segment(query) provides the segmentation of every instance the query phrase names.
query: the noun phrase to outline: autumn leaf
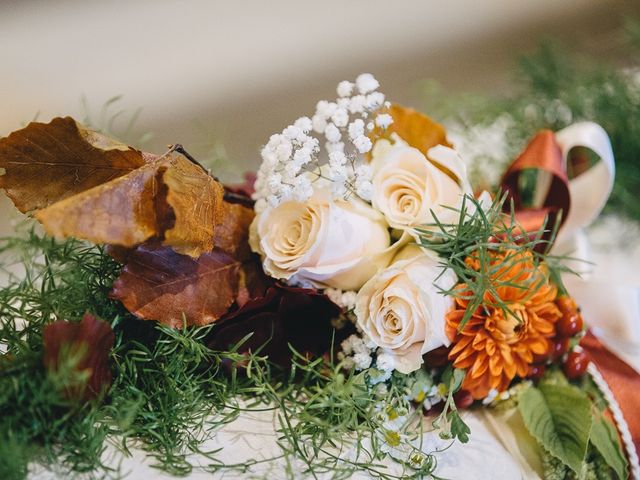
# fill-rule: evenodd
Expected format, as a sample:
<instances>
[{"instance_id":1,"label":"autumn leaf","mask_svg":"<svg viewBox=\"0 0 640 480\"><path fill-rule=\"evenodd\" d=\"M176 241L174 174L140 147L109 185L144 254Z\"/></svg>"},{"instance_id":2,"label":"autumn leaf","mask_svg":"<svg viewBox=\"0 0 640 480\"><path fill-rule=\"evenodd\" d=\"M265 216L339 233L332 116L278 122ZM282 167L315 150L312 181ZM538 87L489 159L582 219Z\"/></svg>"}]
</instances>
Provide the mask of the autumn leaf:
<instances>
[{"instance_id":1,"label":"autumn leaf","mask_svg":"<svg viewBox=\"0 0 640 480\"><path fill-rule=\"evenodd\" d=\"M443 126L435 122L425 115L413 109L404 107L397 104L393 104L384 111L392 116L393 122L383 131L377 126L370 135L374 138L388 138L394 133L397 135L411 146L419 150L426 155L428 150L437 145L451 146L446 137L446 131Z\"/></svg>"},{"instance_id":2,"label":"autumn leaf","mask_svg":"<svg viewBox=\"0 0 640 480\"><path fill-rule=\"evenodd\" d=\"M249 299L262 294L266 288L260 264L249 250L247 238L249 226L254 214L252 210L238 204L225 204L225 222L216 225L214 239L216 248L195 258L180 254L153 241L139 246L125 255L119 251L119 255L125 264L120 276L114 283L111 296L121 301L128 310L141 319L154 320L172 327L181 327L185 320L187 325L205 325L214 322L226 313L233 304L245 304Z\"/></svg>"},{"instance_id":3,"label":"autumn leaf","mask_svg":"<svg viewBox=\"0 0 640 480\"><path fill-rule=\"evenodd\" d=\"M35 218L42 223L47 233L59 238L72 237L88 240L97 244L102 243L132 247L156 235L160 229L158 216L156 212L157 206L156 197L160 192L161 172L157 164L147 164L119 178L60 201L35 213Z\"/></svg>"},{"instance_id":4,"label":"autumn leaf","mask_svg":"<svg viewBox=\"0 0 640 480\"><path fill-rule=\"evenodd\" d=\"M111 294L112 298L120 300L127 309L139 318L147 320L154 320L171 327L180 328L185 324L189 326L201 326L215 322L229 311L234 304L245 304L249 299L264 293L267 282L258 283L258 278L264 278L259 263L249 260L243 262L223 251L217 249L209 253L205 253L196 259L176 253L172 249L155 244L145 244L138 247L128 255L126 264L119 277L114 283Z\"/></svg>"},{"instance_id":5,"label":"autumn leaf","mask_svg":"<svg viewBox=\"0 0 640 480\"><path fill-rule=\"evenodd\" d=\"M325 295L316 290L291 287L278 283L269 287L264 294L253 299L241 308L226 315L212 331L209 346L216 350L227 351L242 340L246 340L239 346L239 352L253 352L268 356L271 362L285 367L291 364L292 353L290 346L301 354L319 357L328 351L333 341L337 344L346 336L353 332L348 328L340 332L335 332L330 320L338 317L342 310Z\"/></svg>"},{"instance_id":6,"label":"autumn leaf","mask_svg":"<svg viewBox=\"0 0 640 480\"><path fill-rule=\"evenodd\" d=\"M71 400L87 400L98 396L110 386L112 380L112 376L109 364L109 355L114 343L114 332L108 323L86 312L80 323L59 320L46 326L43 333L44 352L43 361L48 372L61 383L65 396Z\"/></svg>"},{"instance_id":7,"label":"autumn leaf","mask_svg":"<svg viewBox=\"0 0 640 480\"><path fill-rule=\"evenodd\" d=\"M128 310L140 318L155 320L172 327L181 327L184 319L188 325L205 325L213 322L225 313L234 302L239 286L241 262L224 252L217 250L202 255L196 259L185 255L181 255L169 248L157 244L150 243L138 247L128 255L126 264L120 276L114 283L111 296L121 301Z\"/></svg>"},{"instance_id":8,"label":"autumn leaf","mask_svg":"<svg viewBox=\"0 0 640 480\"><path fill-rule=\"evenodd\" d=\"M253 210L240 204L233 204L224 202L224 217L214 228L213 242L216 248L220 249L242 260L248 259L251 253L248 241L249 231L250 226L255 214Z\"/></svg>"},{"instance_id":9,"label":"autumn leaf","mask_svg":"<svg viewBox=\"0 0 640 480\"><path fill-rule=\"evenodd\" d=\"M266 289L265 277L248 244L249 226L254 216L248 184L236 190L226 189L178 145L162 156L142 153L82 127L70 118L53 120L50 124L34 123L0 141L0 164L6 171L1 180L4 187L12 192L14 203L24 211L32 211L48 233L58 237L73 237L109 245L109 250L125 265L112 290L112 296L120 300L129 311L140 318L154 320L172 326L209 324L220 318L233 305L241 306ZM50 182L51 175L64 177Z\"/></svg>"},{"instance_id":10,"label":"autumn leaf","mask_svg":"<svg viewBox=\"0 0 640 480\"><path fill-rule=\"evenodd\" d=\"M70 117L53 119L49 124L34 122L23 129L15 132L0 140L0 168L5 170L5 174L0 177L0 188L4 188L18 209L24 213L43 208L63 199L110 181L144 165L146 160L151 157L81 126Z\"/></svg>"},{"instance_id":11,"label":"autumn leaf","mask_svg":"<svg viewBox=\"0 0 640 480\"><path fill-rule=\"evenodd\" d=\"M195 257L213 248L214 226L223 214L223 187L200 168L183 157L170 155L169 158L156 160L122 177L59 202L37 212L35 216L43 225L48 234L58 237L72 237L85 239L91 242L133 247L153 237L161 237L165 245L172 246L176 251Z\"/></svg>"},{"instance_id":12,"label":"autumn leaf","mask_svg":"<svg viewBox=\"0 0 640 480\"><path fill-rule=\"evenodd\" d=\"M196 257L214 248L214 226L220 223L225 213L223 206L224 188L198 165L174 152L159 156L140 152L80 126L72 118L54 119L50 124L34 123L0 141L0 166L6 170L0 182L21 212L35 211L35 216L43 225L48 234L58 237L75 237L93 242L129 247L134 247L152 238L157 238L180 253Z\"/></svg>"}]
</instances>

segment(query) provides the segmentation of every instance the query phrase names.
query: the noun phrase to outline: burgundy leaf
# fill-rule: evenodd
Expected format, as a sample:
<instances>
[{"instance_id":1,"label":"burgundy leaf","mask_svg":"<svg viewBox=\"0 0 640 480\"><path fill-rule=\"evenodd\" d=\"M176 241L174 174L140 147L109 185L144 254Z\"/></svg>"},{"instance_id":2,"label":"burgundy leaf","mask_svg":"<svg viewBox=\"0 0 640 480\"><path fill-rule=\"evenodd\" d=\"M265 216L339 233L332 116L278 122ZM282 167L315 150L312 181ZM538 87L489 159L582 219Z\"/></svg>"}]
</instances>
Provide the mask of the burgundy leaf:
<instances>
[{"instance_id":1,"label":"burgundy leaf","mask_svg":"<svg viewBox=\"0 0 640 480\"><path fill-rule=\"evenodd\" d=\"M321 356L330 349L334 331L330 320L339 316L342 310L324 295L315 290L289 287L281 284L276 284L268 288L265 295L247 302L244 306L222 318L213 331L210 347L217 350L227 350L251 333L251 337L239 347L240 352L258 352L262 355L268 355L270 361L283 366L291 365L290 345L299 352L316 357Z\"/></svg>"},{"instance_id":2,"label":"burgundy leaf","mask_svg":"<svg viewBox=\"0 0 640 480\"><path fill-rule=\"evenodd\" d=\"M112 376L109 364L109 355L114 343L114 332L108 323L86 312L80 323L75 323L61 320L47 325L44 330L44 354L43 361L46 369L53 373L58 372L62 365L73 356L77 356L77 363L73 363L73 367L78 373L85 372L89 375L85 384L75 384L66 389L65 394L71 399L81 399L86 400L97 397L111 385Z\"/></svg>"},{"instance_id":3,"label":"burgundy leaf","mask_svg":"<svg viewBox=\"0 0 640 480\"><path fill-rule=\"evenodd\" d=\"M217 250L202 255L196 259L176 252L157 243L149 243L140 246L128 254L126 264L119 277L114 283L111 296L121 301L130 312L142 319L156 320L166 325L178 328L183 325L183 315L188 325L205 325L215 321L224 314L235 301L240 285L240 272L242 263L223 251Z\"/></svg>"}]
</instances>

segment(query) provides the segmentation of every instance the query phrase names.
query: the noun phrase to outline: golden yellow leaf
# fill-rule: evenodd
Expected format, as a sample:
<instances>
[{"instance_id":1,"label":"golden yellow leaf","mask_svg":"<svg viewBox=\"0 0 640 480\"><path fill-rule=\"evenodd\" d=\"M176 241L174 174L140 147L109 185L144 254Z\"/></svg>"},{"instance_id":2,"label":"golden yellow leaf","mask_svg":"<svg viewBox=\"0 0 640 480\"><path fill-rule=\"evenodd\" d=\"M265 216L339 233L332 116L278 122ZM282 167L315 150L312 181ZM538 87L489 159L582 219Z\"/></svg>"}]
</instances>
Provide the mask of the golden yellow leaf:
<instances>
[{"instance_id":1,"label":"golden yellow leaf","mask_svg":"<svg viewBox=\"0 0 640 480\"><path fill-rule=\"evenodd\" d=\"M153 238L181 253L195 258L213 249L215 225L222 224L225 213L224 188L199 166L174 152L160 156L143 153L83 127L70 118L57 118L48 124L34 123L0 140L0 166L6 170L0 178L0 187L4 188L19 209L24 212L33 212L49 234L59 237L75 237L93 242L133 247ZM233 208L228 207L230 216L234 214Z\"/></svg>"},{"instance_id":2,"label":"golden yellow leaf","mask_svg":"<svg viewBox=\"0 0 640 480\"><path fill-rule=\"evenodd\" d=\"M18 209L24 213L46 207L58 201L110 181L144 165L146 160L152 158L133 148L115 141L96 132L86 129L70 117L56 118L47 124L35 122L5 138L0 139L0 168L5 170L4 175L0 176L0 188L4 188Z\"/></svg>"},{"instance_id":3,"label":"golden yellow leaf","mask_svg":"<svg viewBox=\"0 0 640 480\"><path fill-rule=\"evenodd\" d=\"M390 135L395 133L411 146L419 150L426 155L428 150L437 145L451 146L446 137L446 131L443 126L435 122L425 115L413 109L404 107L396 104L392 104L387 111L393 118L393 122L386 130L385 135Z\"/></svg>"},{"instance_id":4,"label":"golden yellow leaf","mask_svg":"<svg viewBox=\"0 0 640 480\"><path fill-rule=\"evenodd\" d=\"M212 250L214 227L223 216L223 187L200 168L181 156L162 157L117 179L68 198L37 212L35 216L43 225L48 234L58 237L72 237L85 239L91 242L133 247L153 237L160 237L164 245L172 247L176 252L195 257Z\"/></svg>"}]
</instances>

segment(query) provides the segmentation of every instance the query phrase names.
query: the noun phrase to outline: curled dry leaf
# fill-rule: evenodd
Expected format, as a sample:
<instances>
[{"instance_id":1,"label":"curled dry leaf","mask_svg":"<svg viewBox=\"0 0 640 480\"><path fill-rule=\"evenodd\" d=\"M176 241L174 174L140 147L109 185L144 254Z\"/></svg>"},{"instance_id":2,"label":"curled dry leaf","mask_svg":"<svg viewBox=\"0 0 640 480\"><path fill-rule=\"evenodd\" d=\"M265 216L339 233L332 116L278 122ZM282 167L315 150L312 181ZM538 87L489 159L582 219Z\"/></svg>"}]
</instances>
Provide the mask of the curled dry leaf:
<instances>
[{"instance_id":1,"label":"curled dry leaf","mask_svg":"<svg viewBox=\"0 0 640 480\"><path fill-rule=\"evenodd\" d=\"M146 154L82 127L70 118L57 118L48 124L34 123L0 141L0 167L6 171L0 178L0 186L5 188L16 205L22 212L33 212L49 234L59 237L73 237L110 245L125 266L112 291L112 296L120 300L129 311L140 318L155 320L167 325L181 326L184 318L188 325L204 325L216 321L233 305L241 306L257 295L262 295L266 286L265 277L249 249L247 238L254 211L246 205L251 204L249 183L238 189L229 189L230 202L225 201L225 188L198 165L173 150L162 156Z\"/></svg>"},{"instance_id":2,"label":"curled dry leaf","mask_svg":"<svg viewBox=\"0 0 640 480\"><path fill-rule=\"evenodd\" d=\"M65 372L64 394L71 400L86 400L97 397L111 385L112 375L109 364L109 355L114 343L114 332L108 323L86 312L80 323L64 321L57 321L46 326L43 333L44 352L43 361L46 369L52 374L56 374L66 367L71 368L74 372Z\"/></svg>"},{"instance_id":3,"label":"curled dry leaf","mask_svg":"<svg viewBox=\"0 0 640 480\"><path fill-rule=\"evenodd\" d=\"M36 213L36 217L43 225L47 233L59 237L72 237L85 239L91 242L133 247L153 237L163 238L162 243L173 247L176 251L195 257L213 248L214 226L223 214L223 187L198 167L181 156L167 156L153 161L117 179L56 203Z\"/></svg>"},{"instance_id":4,"label":"curled dry leaf","mask_svg":"<svg viewBox=\"0 0 640 480\"><path fill-rule=\"evenodd\" d=\"M53 119L49 124L34 122L0 140L0 167L6 171L0 178L0 188L4 188L18 209L24 213L43 208L63 199L110 181L142 166L149 157L139 151L83 127L70 117Z\"/></svg>"},{"instance_id":5,"label":"curled dry leaf","mask_svg":"<svg viewBox=\"0 0 640 480\"><path fill-rule=\"evenodd\" d=\"M127 253L124 257L125 265L120 276L114 284L111 296L121 301L130 312L142 319L155 320L172 327L181 327L185 321L187 325L205 325L216 321L227 312L233 304L243 304L249 299L264 293L266 285L260 265L248 249L247 235L249 225L253 217L253 211L241 205L225 203L225 221L215 226L214 242L217 248L196 258L180 254L155 242L148 242Z\"/></svg>"},{"instance_id":6,"label":"curled dry leaf","mask_svg":"<svg viewBox=\"0 0 640 480\"><path fill-rule=\"evenodd\" d=\"M156 243L148 243L138 247L128 255L126 264L120 276L114 283L111 295L122 302L130 312L143 319L157 320L166 325L178 328L183 325L183 315L187 325L205 325L213 322L225 313L234 302L239 288L241 262L223 251L217 250L202 255L196 259L177 253L170 248L164 247Z\"/></svg>"},{"instance_id":7,"label":"curled dry leaf","mask_svg":"<svg viewBox=\"0 0 640 480\"><path fill-rule=\"evenodd\" d=\"M419 150L426 155L428 150L437 145L451 146L446 137L446 131L443 126L435 122L425 115L413 109L394 104L389 107L388 113L393 117L393 123L388 127L387 132L389 134L395 133L410 145Z\"/></svg>"},{"instance_id":8,"label":"curled dry leaf","mask_svg":"<svg viewBox=\"0 0 640 480\"><path fill-rule=\"evenodd\" d=\"M194 257L213 249L214 226L224 218L223 200L224 188L198 166L176 154L157 156L140 152L80 126L71 118L57 118L48 124L34 123L0 141L0 167L6 171L0 178L0 187L4 188L20 210L24 212L36 211L35 215L48 233L60 237L76 237L94 242L133 247L151 238L157 238L180 253Z\"/></svg>"}]
</instances>

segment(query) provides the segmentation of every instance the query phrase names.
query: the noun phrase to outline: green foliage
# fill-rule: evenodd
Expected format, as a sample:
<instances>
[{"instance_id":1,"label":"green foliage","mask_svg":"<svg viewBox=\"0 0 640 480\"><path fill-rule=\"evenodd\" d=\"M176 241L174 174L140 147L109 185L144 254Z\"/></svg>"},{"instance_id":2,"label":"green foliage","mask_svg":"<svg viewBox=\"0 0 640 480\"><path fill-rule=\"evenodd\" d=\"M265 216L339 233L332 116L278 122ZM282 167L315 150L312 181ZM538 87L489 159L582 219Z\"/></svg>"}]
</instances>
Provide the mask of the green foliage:
<instances>
[{"instance_id":1,"label":"green foliage","mask_svg":"<svg viewBox=\"0 0 640 480\"><path fill-rule=\"evenodd\" d=\"M466 371L448 366L442 376L442 381L447 387L447 395L442 412L433 422L433 426L440 431L441 438L446 439L456 439L463 443L469 442L470 429L460 416L454 401L453 395L460 389L466 373Z\"/></svg>"},{"instance_id":2,"label":"green foliage","mask_svg":"<svg viewBox=\"0 0 640 480\"><path fill-rule=\"evenodd\" d=\"M620 479L627 478L628 464L619 441L615 426L600 413L598 406L598 398L593 399L587 394L588 388L581 390L570 384L556 372L536 387L531 386L523 390L518 397L518 408L528 430L538 441L545 452L543 463L546 478L552 478L610 479L614 473Z\"/></svg>"},{"instance_id":3,"label":"green foliage","mask_svg":"<svg viewBox=\"0 0 640 480\"><path fill-rule=\"evenodd\" d=\"M585 395L574 387L547 384L529 388L522 392L519 398L518 407L527 428L532 435L536 438L543 448L558 458L576 473L580 473L587 450L592 421L591 412L591 403Z\"/></svg>"},{"instance_id":4,"label":"green foliage","mask_svg":"<svg viewBox=\"0 0 640 480\"><path fill-rule=\"evenodd\" d=\"M22 265L21 279L10 277L9 283L0 290L0 343L7 345L7 353L0 357L0 431L6 442L0 451L0 478L21 478L24 467L28 459L36 458L48 463L58 462L75 471L87 471L102 466L101 456L107 429L99 424L101 413L95 404L79 406L60 395L61 387L74 381L67 375L71 369L61 368L56 376L47 376L42 363L42 332L45 324L60 319L79 320L87 308L105 317L114 316L119 309L107 298L110 282L118 269L117 265L98 248L71 241L61 244L30 231L24 239L0 239L0 264L6 267Z\"/></svg>"},{"instance_id":5,"label":"green foliage","mask_svg":"<svg viewBox=\"0 0 640 480\"><path fill-rule=\"evenodd\" d=\"M367 382L367 372L346 374L340 366L322 359L311 361L296 353L292 370L279 370L259 355L212 351L206 342L214 327L174 329L135 319L108 295L121 267L100 248L72 240L59 242L29 231L21 238L0 239L0 267L15 271L0 291L0 343L7 346L7 354L0 354L0 479L25 478L29 462L60 466L67 471L119 475L104 458L107 438L126 454L131 444L144 448L157 468L175 475L186 475L194 469L189 456L198 453L200 468L210 472L247 471L258 463L278 460L290 466L295 458L304 462L310 475L330 473L336 478L348 478L356 471L367 471L381 478L398 478L380 460L386 457L379 436L384 421L378 417L379 405L389 405L398 410L408 410L403 376L392 381L386 393L375 396ZM42 334L45 324L60 319L78 321L87 310L110 322L116 338L111 360L114 382L105 397L84 405L67 399L60 393L77 379L69 377L75 369L60 367L55 375L46 372L42 363ZM280 454L273 458L228 465L218 458L220 452L202 452L201 446L219 426L235 420L242 411L266 410L277 412ZM436 459L407 443L409 461L403 468L402 478L429 476L436 467ZM339 455L346 442L360 450L357 460L346 460ZM421 410L416 412L410 429L421 433ZM358 447L363 440L371 441L370 449ZM297 472L290 470L287 475L294 479Z\"/></svg>"},{"instance_id":6,"label":"green foliage","mask_svg":"<svg viewBox=\"0 0 640 480\"><path fill-rule=\"evenodd\" d=\"M575 473L557 458L545 451L542 458L543 476L544 480L612 480L612 471L595 449L589 447L585 460L579 473Z\"/></svg>"},{"instance_id":7,"label":"green foliage","mask_svg":"<svg viewBox=\"0 0 640 480\"><path fill-rule=\"evenodd\" d=\"M437 220L427 229L417 229L419 236L418 242L421 246L437 253L444 267L453 270L461 283L466 283L466 291L461 291L455 288L443 291L446 295L470 301L458 328L462 328L478 308L490 306L501 309L515 318L518 318L498 293L498 289L502 287L518 288L525 291L536 289L536 285L527 282L515 283L509 279L502 280L497 273L507 265L514 265L529 261L529 257L523 253L531 254L536 265L544 261L549 269L553 279L562 291L560 272L570 270L563 264L567 257L550 255L544 252L551 243L542 236L546 231L553 240L558 225L551 226L543 225L533 238L523 233L515 218L513 206L510 215L503 214L506 195L498 195L491 205L483 205L471 196L465 196L459 209L453 209L458 215L458 223L444 224ZM500 252L506 254L501 262L495 262L490 254ZM475 267L466 262L469 257L477 260L479 267ZM494 299L494 304L486 304L488 296ZM531 281L537 281L533 275Z\"/></svg>"},{"instance_id":8,"label":"green foliage","mask_svg":"<svg viewBox=\"0 0 640 480\"><path fill-rule=\"evenodd\" d=\"M27 447L13 436L11 432L4 431L0 437L0 475L3 479L10 480L19 480L25 478L28 472L28 463L31 456Z\"/></svg>"},{"instance_id":9,"label":"green foliage","mask_svg":"<svg viewBox=\"0 0 640 480\"><path fill-rule=\"evenodd\" d=\"M620 480L628 478L628 463L619 443L618 434L614 425L602 415L599 415L594 418L590 435L590 441L597 450L607 464L613 469Z\"/></svg>"}]
</instances>

